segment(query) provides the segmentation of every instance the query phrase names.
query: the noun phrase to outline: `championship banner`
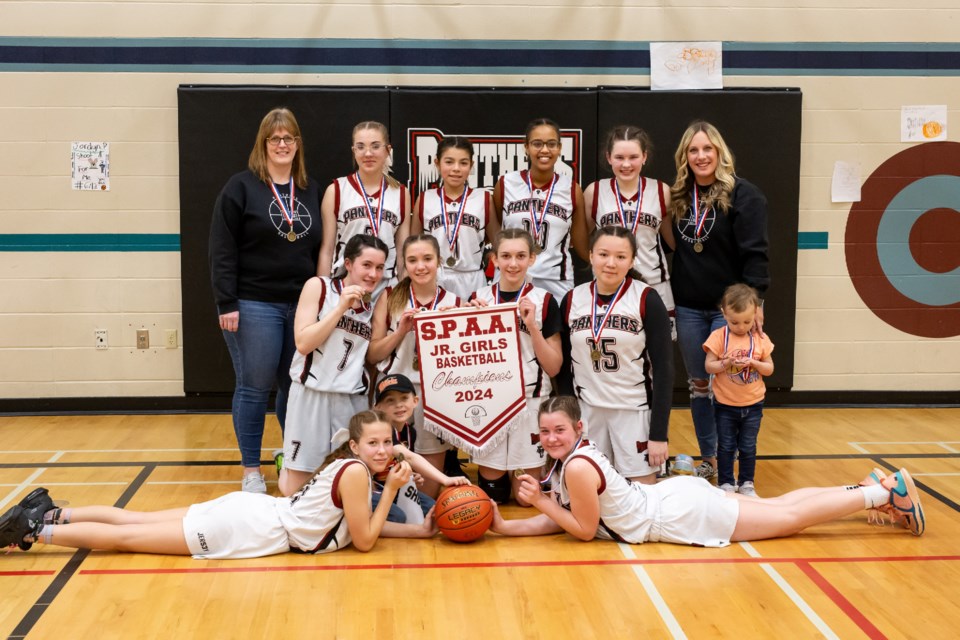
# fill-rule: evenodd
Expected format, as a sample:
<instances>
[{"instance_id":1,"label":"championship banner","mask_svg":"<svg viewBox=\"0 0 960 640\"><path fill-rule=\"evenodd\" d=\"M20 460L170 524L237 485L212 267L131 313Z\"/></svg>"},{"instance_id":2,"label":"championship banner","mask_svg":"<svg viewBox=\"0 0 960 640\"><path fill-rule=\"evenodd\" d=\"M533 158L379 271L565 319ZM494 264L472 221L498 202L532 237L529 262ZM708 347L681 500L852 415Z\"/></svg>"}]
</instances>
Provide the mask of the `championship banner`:
<instances>
[{"instance_id":1,"label":"championship banner","mask_svg":"<svg viewBox=\"0 0 960 640\"><path fill-rule=\"evenodd\" d=\"M515 303L480 308L468 307L435 312L421 312L414 317L417 341L417 350L424 407L424 425L426 429L474 456L484 453L499 444L515 426L526 407L525 390L517 324L517 307Z\"/></svg>"}]
</instances>

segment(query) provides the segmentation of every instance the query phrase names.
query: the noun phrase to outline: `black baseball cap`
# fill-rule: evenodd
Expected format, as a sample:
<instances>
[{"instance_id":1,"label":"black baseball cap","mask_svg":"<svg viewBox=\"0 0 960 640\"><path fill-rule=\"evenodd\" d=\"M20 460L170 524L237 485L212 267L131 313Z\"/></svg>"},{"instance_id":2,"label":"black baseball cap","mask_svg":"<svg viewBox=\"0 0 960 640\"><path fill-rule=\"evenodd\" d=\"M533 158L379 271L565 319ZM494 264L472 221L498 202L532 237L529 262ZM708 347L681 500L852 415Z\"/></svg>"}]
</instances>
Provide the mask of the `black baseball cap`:
<instances>
[{"instance_id":1,"label":"black baseball cap","mask_svg":"<svg viewBox=\"0 0 960 640\"><path fill-rule=\"evenodd\" d=\"M375 396L375 403L379 403L388 392L395 391L416 394L416 390L409 378L403 375L395 374L383 378L377 385Z\"/></svg>"}]
</instances>

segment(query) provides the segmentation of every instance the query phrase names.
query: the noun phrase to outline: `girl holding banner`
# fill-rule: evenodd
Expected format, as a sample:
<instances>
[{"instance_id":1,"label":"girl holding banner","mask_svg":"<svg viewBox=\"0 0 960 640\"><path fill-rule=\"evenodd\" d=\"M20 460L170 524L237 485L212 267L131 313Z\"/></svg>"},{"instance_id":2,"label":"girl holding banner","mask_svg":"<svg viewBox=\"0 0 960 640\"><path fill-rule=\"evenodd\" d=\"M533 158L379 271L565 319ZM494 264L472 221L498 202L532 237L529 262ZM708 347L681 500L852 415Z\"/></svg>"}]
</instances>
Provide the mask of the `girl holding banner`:
<instances>
[{"instance_id":1,"label":"girl holding banner","mask_svg":"<svg viewBox=\"0 0 960 640\"><path fill-rule=\"evenodd\" d=\"M560 128L554 121L540 117L529 123L525 135L525 148L529 161L529 169L511 172L501 177L494 188L493 199L495 216L503 228L519 227L527 230L541 249L539 258L529 271L532 283L560 298L574 287L573 261L570 251L571 245L586 260L587 226L585 219L583 194L579 185L569 174L558 173L555 168L561 156L562 144Z\"/></svg>"},{"instance_id":2,"label":"girl holding banner","mask_svg":"<svg viewBox=\"0 0 960 640\"><path fill-rule=\"evenodd\" d=\"M530 234L519 228L502 229L493 241L493 260L500 273L499 283L479 289L471 298L471 304L478 306L516 302L520 320L519 337L527 403L527 407L520 424L507 434L507 438L489 452L473 457L478 467L478 485L496 502L505 503L512 492L521 506L529 506L518 494L519 481L515 472L506 480L506 471L532 473L544 464L544 452L539 443L539 429L536 416L540 401L552 393L551 378L559 373L562 365L561 336L562 324L558 304L552 294L527 281L527 272L537 259L538 248Z\"/></svg>"},{"instance_id":3,"label":"girl holding banner","mask_svg":"<svg viewBox=\"0 0 960 640\"><path fill-rule=\"evenodd\" d=\"M647 483L655 483L656 473L668 456L667 436L674 374L670 326L667 310L657 292L643 282L632 268L637 251L636 238L631 229L612 225L596 230L590 240L590 258L595 280L579 286L565 296L561 308L564 319L564 352L573 378L573 388L580 401L590 440L609 457L618 471L629 479Z\"/></svg>"},{"instance_id":4,"label":"girl holding banner","mask_svg":"<svg viewBox=\"0 0 960 640\"><path fill-rule=\"evenodd\" d=\"M652 141L644 130L634 126L617 126L606 135L605 156L615 177L596 181L585 189L584 194L587 216L591 227L599 228L610 224L622 226L631 230L636 237L638 249L634 267L643 282L656 289L666 307L674 326L674 306L664 245L666 239L672 246L671 224L663 224L670 201L670 191L666 184L641 174L652 150ZM673 325L672 332L675 340L676 331Z\"/></svg>"},{"instance_id":5,"label":"girl holding banner","mask_svg":"<svg viewBox=\"0 0 960 640\"><path fill-rule=\"evenodd\" d=\"M408 237L402 244L401 257L406 275L396 286L387 288L377 301L374 311L371 340L366 359L369 364L375 364L382 375L401 374L414 381L417 396L422 397L419 369L419 356L417 352L413 318L419 312L460 306L460 298L440 287L437 281L440 250L439 243L433 235L419 234ZM415 451L442 471L446 450L453 448L423 428L423 404L419 403L414 414L414 425L417 435ZM426 478L422 490L428 495L436 497L440 485Z\"/></svg>"},{"instance_id":6,"label":"girl holding banner","mask_svg":"<svg viewBox=\"0 0 960 640\"><path fill-rule=\"evenodd\" d=\"M438 145L435 161L441 180L441 185L421 194L415 207L416 214L411 218L411 234L425 232L437 238L441 249L440 285L464 299L486 284L486 277L482 270L483 249L488 238L492 243L500 224L490 216L490 194L483 189L470 189L469 178L474 165L474 147L467 137L451 136L442 139Z\"/></svg>"},{"instance_id":7,"label":"girl holding banner","mask_svg":"<svg viewBox=\"0 0 960 640\"><path fill-rule=\"evenodd\" d=\"M410 196L405 187L389 174L391 165L391 147L387 127L379 122L364 121L354 127L352 144L354 173L337 179L326 189L321 205L324 233L324 241L320 256L320 275L336 275L342 272L344 260L343 252L348 240L355 235L362 234L372 235L379 238L387 245L389 252L385 266L384 278L375 294L378 294L398 277L396 246L401 245L409 233Z\"/></svg>"}]
</instances>

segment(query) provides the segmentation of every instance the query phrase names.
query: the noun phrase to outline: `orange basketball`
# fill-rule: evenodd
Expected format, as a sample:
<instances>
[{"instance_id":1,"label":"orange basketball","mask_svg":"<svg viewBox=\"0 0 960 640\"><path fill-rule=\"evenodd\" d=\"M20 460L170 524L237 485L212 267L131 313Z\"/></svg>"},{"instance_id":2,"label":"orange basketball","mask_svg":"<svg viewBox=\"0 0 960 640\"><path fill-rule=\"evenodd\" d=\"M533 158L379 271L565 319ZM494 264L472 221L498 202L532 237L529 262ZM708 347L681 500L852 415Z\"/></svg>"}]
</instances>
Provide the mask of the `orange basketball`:
<instances>
[{"instance_id":1,"label":"orange basketball","mask_svg":"<svg viewBox=\"0 0 960 640\"><path fill-rule=\"evenodd\" d=\"M489 497L476 485L460 485L446 488L438 496L434 513L434 517L441 532L448 538L456 542L470 542L483 536L493 521L493 509Z\"/></svg>"}]
</instances>

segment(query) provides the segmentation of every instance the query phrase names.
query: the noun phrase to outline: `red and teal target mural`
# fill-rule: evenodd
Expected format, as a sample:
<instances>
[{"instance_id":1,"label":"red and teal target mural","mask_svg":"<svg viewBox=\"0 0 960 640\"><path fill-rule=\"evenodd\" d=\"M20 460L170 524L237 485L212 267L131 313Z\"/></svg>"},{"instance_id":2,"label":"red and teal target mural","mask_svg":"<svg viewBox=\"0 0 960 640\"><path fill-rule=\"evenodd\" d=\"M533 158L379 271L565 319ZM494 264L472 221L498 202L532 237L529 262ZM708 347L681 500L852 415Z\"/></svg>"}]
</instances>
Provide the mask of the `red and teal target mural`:
<instances>
[{"instance_id":1,"label":"red and teal target mural","mask_svg":"<svg viewBox=\"0 0 960 640\"><path fill-rule=\"evenodd\" d=\"M848 272L858 293L867 306L884 322L910 335L934 338L942 338L960 335L960 142L937 142L916 146L894 155L878 167L862 186L862 200L851 208L846 227L845 246Z\"/></svg>"}]
</instances>

